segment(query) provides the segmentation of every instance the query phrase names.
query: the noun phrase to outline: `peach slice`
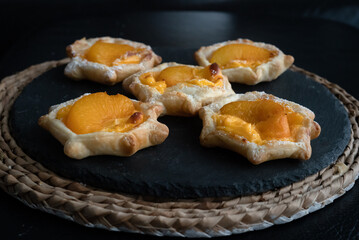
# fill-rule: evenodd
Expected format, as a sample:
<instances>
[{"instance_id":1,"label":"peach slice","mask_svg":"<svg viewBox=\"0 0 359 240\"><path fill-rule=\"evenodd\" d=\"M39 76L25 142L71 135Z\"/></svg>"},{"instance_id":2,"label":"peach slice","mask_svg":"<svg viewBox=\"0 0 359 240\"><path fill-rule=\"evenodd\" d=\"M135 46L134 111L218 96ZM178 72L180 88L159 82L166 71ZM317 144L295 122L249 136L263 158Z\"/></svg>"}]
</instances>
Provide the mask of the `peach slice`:
<instances>
[{"instance_id":1,"label":"peach slice","mask_svg":"<svg viewBox=\"0 0 359 240\"><path fill-rule=\"evenodd\" d=\"M158 81L156 80L156 76L158 76L159 72L149 72L142 74L139 78L142 83L146 85L150 86L156 89L159 93L163 94L165 90L167 87L167 85L165 81Z\"/></svg>"},{"instance_id":2,"label":"peach slice","mask_svg":"<svg viewBox=\"0 0 359 240\"><path fill-rule=\"evenodd\" d=\"M195 70L194 68L186 66L172 66L174 67L169 67L160 72L159 76L157 77L157 81L165 81L168 88L169 87L179 84L177 83L179 83L188 81L193 79L195 74L194 75Z\"/></svg>"},{"instance_id":3,"label":"peach slice","mask_svg":"<svg viewBox=\"0 0 359 240\"><path fill-rule=\"evenodd\" d=\"M285 108L281 105L271 100L265 99L254 101L238 101L229 103L223 106L220 110L221 114L226 114L234 116L241 118L247 122L251 123L255 123L266 120L271 117L275 115L283 115L285 112Z\"/></svg>"},{"instance_id":4,"label":"peach slice","mask_svg":"<svg viewBox=\"0 0 359 240\"><path fill-rule=\"evenodd\" d=\"M108 95L104 92L100 92L84 96L73 104L70 109L65 108L59 110L57 117L58 119L63 117L63 121L67 127L75 133L80 134L102 131L109 131L112 127L114 131L120 131L124 129L128 129L128 126L122 126L127 124L127 121L136 110L134 105L130 99L120 94L114 95ZM64 115L65 111L69 112L65 116ZM119 129L118 126L121 126Z\"/></svg>"},{"instance_id":5,"label":"peach slice","mask_svg":"<svg viewBox=\"0 0 359 240\"><path fill-rule=\"evenodd\" d=\"M140 81L144 84L148 85L155 88L162 94L167 87L171 87L176 85L180 83L184 83L189 84L201 86L207 86L214 87L212 86L220 87L223 85L222 81L223 77L217 64L213 64L203 68L196 68L188 66L183 65L168 67L163 70L159 72L149 72L145 73L140 76Z\"/></svg>"},{"instance_id":6,"label":"peach slice","mask_svg":"<svg viewBox=\"0 0 359 240\"><path fill-rule=\"evenodd\" d=\"M231 133L234 135L237 135L242 136L248 140L248 141L257 143L261 143L262 140L260 135L256 129L255 130L255 126L247 122L240 118L234 116L228 115L215 115L215 120L217 127L218 130L222 130L226 132Z\"/></svg>"},{"instance_id":7,"label":"peach slice","mask_svg":"<svg viewBox=\"0 0 359 240\"><path fill-rule=\"evenodd\" d=\"M286 115L275 115L263 121L259 122L255 125L263 140L272 140L276 139L278 140L285 139L291 137L291 134L288 121Z\"/></svg>"},{"instance_id":8,"label":"peach slice","mask_svg":"<svg viewBox=\"0 0 359 240\"><path fill-rule=\"evenodd\" d=\"M222 47L213 52L212 56L210 59L210 63L217 63L222 69L237 67L249 67L254 68L263 63L267 62L276 55L276 52L255 46L247 44L230 44Z\"/></svg>"},{"instance_id":9,"label":"peach slice","mask_svg":"<svg viewBox=\"0 0 359 240\"><path fill-rule=\"evenodd\" d=\"M136 64L140 62L141 58L133 53L141 52L141 49L137 49L129 45L123 44L112 43L108 43L100 41L97 41L88 49L84 56L88 61L100 63L109 66L117 65L122 64Z\"/></svg>"},{"instance_id":10,"label":"peach slice","mask_svg":"<svg viewBox=\"0 0 359 240\"><path fill-rule=\"evenodd\" d=\"M225 105L220 109L220 113L224 115L228 115L236 117L242 120L247 123L252 124L260 135L262 140L285 139L292 137L291 133L291 129L294 129L293 125L301 124L301 119L303 119L300 114L294 113L288 108L272 100L266 99L262 99L254 101L237 101L229 103ZM288 119L288 113L289 115L290 122ZM242 133L239 134L243 135Z\"/></svg>"}]
</instances>

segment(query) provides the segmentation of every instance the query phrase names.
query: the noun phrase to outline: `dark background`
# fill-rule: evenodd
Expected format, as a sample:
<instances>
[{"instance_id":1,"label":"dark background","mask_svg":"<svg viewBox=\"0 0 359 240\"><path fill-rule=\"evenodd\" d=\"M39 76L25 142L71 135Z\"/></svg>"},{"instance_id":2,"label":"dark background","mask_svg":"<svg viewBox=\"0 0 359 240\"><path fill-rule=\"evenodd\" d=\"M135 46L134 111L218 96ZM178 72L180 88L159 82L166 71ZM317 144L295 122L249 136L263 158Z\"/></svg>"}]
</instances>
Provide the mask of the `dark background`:
<instances>
[{"instance_id":1,"label":"dark background","mask_svg":"<svg viewBox=\"0 0 359 240\"><path fill-rule=\"evenodd\" d=\"M115 17L124 12L163 11L223 11L256 20L277 19L281 21L307 22L313 20L315 27L321 24L322 28L310 29L310 25L306 24L314 39L318 34L333 32L333 46L337 38L352 39L359 39L359 7L357 1L326 1L288 0L284 1L244 0L240 1L228 0L217 1L213 0L195 1L186 0L168 1L112 1L108 0L98 1L73 0L53 1L36 0L32 1L20 0L0 1L0 27L1 31L0 46L0 79L23 69L30 65L53 59L57 59L65 56L52 53L31 58L26 53L31 52L32 46L27 45L29 39L38 33L64 20L94 19L100 17ZM4 193L0 190L0 221L1 239L76 239L80 238L95 239L160 239L153 237L131 234L108 232L103 230L86 228L73 223L28 207ZM266 238L287 239L359 239L359 187L357 183L352 190L324 209L285 225L275 226L268 229L220 239L262 239ZM358 47L352 50L348 45L336 46L334 53L329 46L327 52L320 48L316 49L311 41L305 43L310 49L301 49L296 52L291 52L296 58L297 65L327 78L331 81L337 83L358 99L359 95L357 71L359 62L354 56L359 56ZM18 54L13 54L19 46L25 49L24 54L25 61L17 60ZM320 62L324 60L332 63L328 66ZM308 52L315 53L308 56ZM315 54L321 55L316 58Z\"/></svg>"},{"instance_id":2,"label":"dark background","mask_svg":"<svg viewBox=\"0 0 359 240\"><path fill-rule=\"evenodd\" d=\"M16 61L16 65L7 63L12 60L12 53L16 47L22 45L26 49L32 48L26 44L28 39L45 29L49 29L55 24L65 20L91 20L102 17L109 18L115 18L126 12L133 12L138 13L150 11L190 11L211 12L215 11L232 13L242 18L255 20L278 19L284 22L294 19L302 19L306 21L313 19L323 19L339 23L344 23L342 27L359 29L359 0L353 0L279 0L174 0L170 1L162 0L104 0L100 1L92 0L64 0L60 1L38 0L0 0L0 27L1 31L0 46L0 79L23 69L30 65L49 60L49 57L41 59L35 57L26 62ZM307 65L306 52L294 53L297 65L299 60L303 60L301 67L325 77L335 74L339 77L347 77L345 73L347 68L355 68L354 63L344 60L333 59L333 61L341 61L344 65L338 64L339 70L331 68L326 69L315 66ZM327 30L327 24L323 24L323 31ZM353 86L344 85L346 91ZM317 29L315 34L320 34L321 29ZM334 56L327 51L327 54L329 58ZM53 55L53 59L63 57ZM340 31L335 30L336 34L341 35ZM315 48L307 51L318 51ZM342 75L336 74L343 71ZM332 71L329 75L326 71ZM355 91L349 91L352 95ZM290 28L296 27L291 24Z\"/></svg>"},{"instance_id":3,"label":"dark background","mask_svg":"<svg viewBox=\"0 0 359 240\"><path fill-rule=\"evenodd\" d=\"M1 29L0 48L0 56L4 54L15 42L21 41L25 41L28 36L45 27L51 26L53 23L62 19L90 19L94 17L105 17L116 16L124 12L133 11L160 11L164 10L175 11L183 10L188 11L227 11L235 13L242 16L246 16L254 18L269 18L278 16L290 18L302 17L307 18L318 18L331 20L344 23L359 29L359 4L357 0L288 0L174 0L170 1L162 0L104 0L100 1L92 0L64 0L60 1L40 0L0 0L0 24Z\"/></svg>"}]
</instances>

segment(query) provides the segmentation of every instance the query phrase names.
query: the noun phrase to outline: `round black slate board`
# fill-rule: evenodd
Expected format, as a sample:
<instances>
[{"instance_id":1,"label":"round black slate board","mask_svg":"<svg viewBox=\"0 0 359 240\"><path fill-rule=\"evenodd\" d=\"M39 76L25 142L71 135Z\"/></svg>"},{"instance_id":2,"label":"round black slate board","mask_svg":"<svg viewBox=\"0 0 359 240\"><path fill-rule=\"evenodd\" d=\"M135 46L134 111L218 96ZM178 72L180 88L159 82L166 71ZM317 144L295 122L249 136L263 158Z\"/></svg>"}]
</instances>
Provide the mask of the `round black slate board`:
<instances>
[{"instance_id":1,"label":"round black slate board","mask_svg":"<svg viewBox=\"0 0 359 240\"><path fill-rule=\"evenodd\" d=\"M12 108L10 119L12 134L20 146L27 154L58 174L92 186L118 192L169 198L225 197L245 195L262 192L288 185L315 173L329 165L340 156L349 141L350 133L350 123L345 110L341 103L323 86L302 74L290 71L286 72L273 82L259 84L255 86L247 86L239 84L231 84L236 93L243 93L249 91L263 91L296 102L313 110L316 114L316 121L323 127L320 137L312 141L313 153L311 159L307 161L303 161L292 159L285 159L267 162L257 166L253 165L241 156L230 151L218 148L209 149L200 146L199 137L202 125L201 120L197 117L190 118L166 116L158 120L169 127L170 135L163 144L142 150L130 157L100 156L90 157L79 161L68 158L63 152L63 146L46 131L37 125L37 121L40 116L46 114L50 106L75 98L87 92L106 91L110 94L120 93L132 97L122 89L121 83L110 87L86 81L74 82L63 75L64 67L58 67L42 75L28 85L17 99ZM195 49L181 49L159 48L154 50L162 56L179 62L193 64L192 55Z\"/></svg>"}]
</instances>

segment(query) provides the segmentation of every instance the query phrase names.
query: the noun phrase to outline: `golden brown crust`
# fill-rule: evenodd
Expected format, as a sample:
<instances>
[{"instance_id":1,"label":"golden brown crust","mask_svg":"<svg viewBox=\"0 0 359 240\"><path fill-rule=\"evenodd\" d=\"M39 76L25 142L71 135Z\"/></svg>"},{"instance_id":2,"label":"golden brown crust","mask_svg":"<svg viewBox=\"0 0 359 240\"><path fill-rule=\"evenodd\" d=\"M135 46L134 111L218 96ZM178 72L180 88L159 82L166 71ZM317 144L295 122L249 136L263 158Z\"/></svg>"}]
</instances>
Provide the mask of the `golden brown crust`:
<instances>
[{"instance_id":1,"label":"golden brown crust","mask_svg":"<svg viewBox=\"0 0 359 240\"><path fill-rule=\"evenodd\" d=\"M157 55L152 51L151 47L141 43L119 38L102 37L100 38L94 38L88 39L84 38L76 41L71 45L67 46L66 50L67 54L71 59L70 63L65 67L65 75L75 80L81 80L85 79L108 85L113 85L121 81L127 77L137 72L151 68L157 65L162 61L161 57ZM145 48L145 56L139 64L123 64L110 67L103 64L88 61L82 58L83 54L98 40L110 43L126 44L138 48Z\"/></svg>"},{"instance_id":2,"label":"golden brown crust","mask_svg":"<svg viewBox=\"0 0 359 240\"><path fill-rule=\"evenodd\" d=\"M255 68L254 70L248 67L241 67L224 69L222 70L223 74L227 76L230 82L236 82L245 84L250 85L254 85L260 82L267 81L271 81L275 79L292 65L294 61L293 57L289 55L285 55L282 51L273 45L259 42L253 42L247 39L238 39L236 40L223 42L204 47L202 47L194 53L195 58L199 65L204 66L211 64L209 61L214 51L215 51L219 48L229 44L242 43L248 44L267 49L273 51L277 52L277 56L273 57L269 62L262 64Z\"/></svg>"},{"instance_id":3,"label":"golden brown crust","mask_svg":"<svg viewBox=\"0 0 359 240\"><path fill-rule=\"evenodd\" d=\"M156 89L142 83L139 78L144 72L149 72L161 71L167 67L183 65L172 62L170 63L164 63L154 68L136 73L123 81L123 87L137 97L140 101L149 102L159 102L163 104L165 108L165 112L162 114L181 116L192 116L197 114L200 108L220 98L234 93L228 80L224 75L223 87L203 87L195 85L189 86L183 83L167 88L163 94L157 91ZM196 68L200 68L202 67L187 65Z\"/></svg>"},{"instance_id":4,"label":"golden brown crust","mask_svg":"<svg viewBox=\"0 0 359 240\"><path fill-rule=\"evenodd\" d=\"M319 136L321 129L318 123L314 121L315 114L308 109L298 104L278 98L272 95L261 92L249 92L245 94L238 94L227 97L200 109L199 114L200 117L203 121L203 128L200 137L200 141L203 146L210 147L214 147L216 146L226 148L241 154L247 158L252 164L259 164L269 160L285 158L293 158L305 160L309 159L312 151L310 143L310 140ZM303 124L298 131L294 139L294 142L273 140L269 141L262 145L257 145L256 143L250 142L242 136L229 134L224 131L218 130L212 117L214 114L218 113L223 106L228 103L241 100L251 101L263 98L271 99L280 103L284 103L294 111L300 114L304 117Z\"/></svg>"},{"instance_id":5,"label":"golden brown crust","mask_svg":"<svg viewBox=\"0 0 359 240\"><path fill-rule=\"evenodd\" d=\"M71 158L80 159L90 156L97 155L105 155L128 156L132 155L141 149L162 143L167 137L169 133L169 130L167 126L157 121L158 116L162 113L163 109L161 105L140 102L132 100L137 107L148 118L142 123L128 132L121 133L119 132L97 132L85 134L76 134L69 129L61 120L56 119L57 111L62 108L73 103L87 94L80 97L55 106L51 107L49 113L39 118L39 125L47 130L58 140L64 145L64 153Z\"/></svg>"}]
</instances>

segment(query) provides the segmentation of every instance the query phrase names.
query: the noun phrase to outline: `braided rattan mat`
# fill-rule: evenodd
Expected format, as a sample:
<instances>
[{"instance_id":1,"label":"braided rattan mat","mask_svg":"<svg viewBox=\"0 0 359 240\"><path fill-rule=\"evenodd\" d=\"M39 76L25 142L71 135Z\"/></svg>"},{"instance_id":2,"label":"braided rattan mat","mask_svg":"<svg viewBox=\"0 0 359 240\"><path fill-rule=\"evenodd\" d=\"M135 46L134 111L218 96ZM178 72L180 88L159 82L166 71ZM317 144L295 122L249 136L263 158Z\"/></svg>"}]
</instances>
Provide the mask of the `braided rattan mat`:
<instances>
[{"instance_id":1,"label":"braided rattan mat","mask_svg":"<svg viewBox=\"0 0 359 240\"><path fill-rule=\"evenodd\" d=\"M340 87L314 74L294 66L290 69L306 75L327 87L344 105L348 111L352 128L352 133L350 141L343 154L334 164L303 180L280 189L267 192L263 194L227 199L167 200L144 199L140 196L131 196L113 193L85 186L77 182L60 177L45 168L39 163L27 156L17 145L10 133L8 122L9 112L14 101L24 87L35 78L50 69L66 63L68 59L57 61L52 61L33 66L17 74L4 78L0 84L0 104L1 124L0 147L0 184L1 188L30 207L42 210L76 222L86 226L157 235L197 237L222 236L270 227L274 224L282 224L310 213L323 207L342 195L353 186L359 170L358 161L358 137L359 133L358 126L359 102Z\"/></svg>"}]
</instances>

